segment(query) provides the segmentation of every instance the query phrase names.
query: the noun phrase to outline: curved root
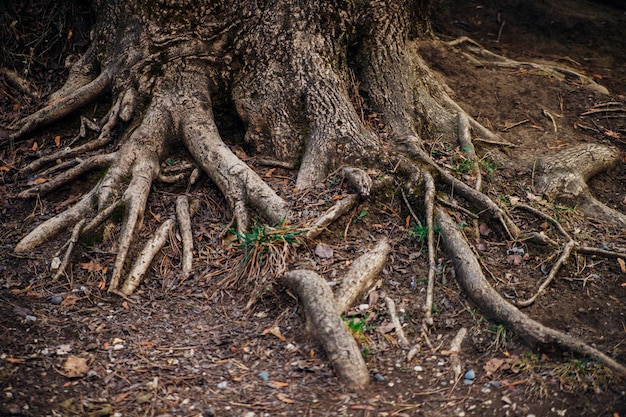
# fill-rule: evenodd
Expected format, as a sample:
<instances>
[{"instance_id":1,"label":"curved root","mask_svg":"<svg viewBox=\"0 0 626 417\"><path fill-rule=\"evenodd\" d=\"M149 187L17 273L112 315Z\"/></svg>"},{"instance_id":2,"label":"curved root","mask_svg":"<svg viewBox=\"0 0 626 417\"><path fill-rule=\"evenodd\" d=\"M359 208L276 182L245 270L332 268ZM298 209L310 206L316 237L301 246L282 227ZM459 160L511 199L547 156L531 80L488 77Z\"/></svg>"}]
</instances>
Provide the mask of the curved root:
<instances>
[{"instance_id":1,"label":"curved root","mask_svg":"<svg viewBox=\"0 0 626 417\"><path fill-rule=\"evenodd\" d=\"M550 345L566 349L581 355L595 358L620 375L626 376L626 368L613 359L596 349L571 336L557 330L548 328L533 320L509 303L490 286L473 252L462 233L458 230L454 222L445 211L438 209L436 215L443 237L443 242L455 265L457 279L468 295L478 306L499 321L510 326L514 332L531 345Z\"/></svg>"}]
</instances>

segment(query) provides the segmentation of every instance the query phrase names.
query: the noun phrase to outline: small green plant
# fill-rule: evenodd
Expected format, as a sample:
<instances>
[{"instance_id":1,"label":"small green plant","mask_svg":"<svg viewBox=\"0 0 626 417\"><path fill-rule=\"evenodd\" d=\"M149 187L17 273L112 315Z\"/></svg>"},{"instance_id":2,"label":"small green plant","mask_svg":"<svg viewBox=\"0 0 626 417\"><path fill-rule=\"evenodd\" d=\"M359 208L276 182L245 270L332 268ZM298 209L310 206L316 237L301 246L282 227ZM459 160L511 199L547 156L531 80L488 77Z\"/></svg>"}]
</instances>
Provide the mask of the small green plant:
<instances>
[{"instance_id":1,"label":"small green plant","mask_svg":"<svg viewBox=\"0 0 626 417\"><path fill-rule=\"evenodd\" d=\"M474 168L474 161L471 159L463 159L462 161L456 164L451 167L452 172L456 175L462 175L471 172Z\"/></svg>"},{"instance_id":2,"label":"small green plant","mask_svg":"<svg viewBox=\"0 0 626 417\"><path fill-rule=\"evenodd\" d=\"M482 159L481 159L479 163L481 167L486 173L490 175L494 173L498 168L497 164L493 161L489 159L484 158Z\"/></svg>"},{"instance_id":3,"label":"small green plant","mask_svg":"<svg viewBox=\"0 0 626 417\"><path fill-rule=\"evenodd\" d=\"M356 341L364 345L364 350L367 350L369 353L369 343L365 332L376 328L376 326L367 325L367 318L370 316L367 312L363 318L352 317L348 320L347 318L343 317L342 318L346 324L350 332Z\"/></svg>"},{"instance_id":4,"label":"small green plant","mask_svg":"<svg viewBox=\"0 0 626 417\"><path fill-rule=\"evenodd\" d=\"M284 221L273 227L257 222L247 233L240 233L233 230L229 231L236 237L233 246L242 251L239 264L240 270L236 277L236 281L245 276L255 287L265 288L261 285L270 277L284 274L288 260L294 253L296 248L301 242L302 235L308 230L286 225Z\"/></svg>"},{"instance_id":5,"label":"small green plant","mask_svg":"<svg viewBox=\"0 0 626 417\"><path fill-rule=\"evenodd\" d=\"M421 242L426 240L428 236L428 227L424 225L414 224L409 230L409 237L417 242ZM434 223L434 233L439 235L440 229L439 224Z\"/></svg>"},{"instance_id":6,"label":"small green plant","mask_svg":"<svg viewBox=\"0 0 626 417\"><path fill-rule=\"evenodd\" d=\"M510 340L509 332L505 325L501 324L493 325L493 326L489 327L488 332L493 335L493 341L491 345L496 350L506 350L507 345Z\"/></svg>"},{"instance_id":7,"label":"small green plant","mask_svg":"<svg viewBox=\"0 0 626 417\"><path fill-rule=\"evenodd\" d=\"M368 214L369 213L365 210L362 210L357 217L353 220L353 224L355 224L358 222L363 220Z\"/></svg>"}]
</instances>

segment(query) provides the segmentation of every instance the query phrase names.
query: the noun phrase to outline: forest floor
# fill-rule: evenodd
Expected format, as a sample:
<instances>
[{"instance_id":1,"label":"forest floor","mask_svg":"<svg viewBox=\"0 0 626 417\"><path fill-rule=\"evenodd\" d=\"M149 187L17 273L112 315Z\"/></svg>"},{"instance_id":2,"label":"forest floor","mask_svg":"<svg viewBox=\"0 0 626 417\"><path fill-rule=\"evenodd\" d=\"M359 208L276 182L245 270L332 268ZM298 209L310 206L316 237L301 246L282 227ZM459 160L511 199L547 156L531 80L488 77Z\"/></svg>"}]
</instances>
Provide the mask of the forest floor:
<instances>
[{"instance_id":1,"label":"forest floor","mask_svg":"<svg viewBox=\"0 0 626 417\"><path fill-rule=\"evenodd\" d=\"M338 380L319 345L308 338L297 301L283 286L269 281L256 302L246 309L251 291L226 289L218 284L240 268L241 251L224 232L229 220L223 197L206 177L188 190L175 185L155 184L141 234L145 239L170 212L177 195L185 192L202 203L192 225L195 239L194 275L185 280L179 280L180 242L173 233L144 283L127 302L102 290L115 258L107 242L85 240L67 275L51 281L50 264L61 238L25 256L14 256L13 247L29 230L73 202L97 180L97 175L35 200L22 200L16 195L37 178L21 178L17 173L25 163L66 143L77 133L77 116L49 127L11 149L0 149L0 416L299 416L626 416L626 382L589 359L530 349L505 326L492 322L470 303L456 283L450 261L440 252L434 307L434 324L427 339L420 333L427 275L426 247L401 198L366 201L314 240L298 247L290 265L305 265L332 281L358 256L385 235L393 250L375 288L346 317L360 339L373 382L362 392L348 392ZM516 146L508 149L478 144L487 194L505 206L518 199L557 219L574 237L589 246L626 251L626 231L608 228L582 216L574 207L559 206L543 199L532 186L534 160L580 142L604 142L626 151L626 8L583 1L474 1L437 3L433 27L443 41L467 35L492 51L518 60L551 63L585 73L610 90L611 97L596 94L573 80L557 80L534 70L478 68L457 52L424 42L420 49L426 61L446 79L455 99L474 117ZM626 364L626 267L615 260L576 255L526 313L546 325L568 332ZM555 257L553 249L525 242L511 242L482 223L475 237L468 233L496 289L508 299L532 296ZM291 220L294 227L311 220L347 191L339 174L329 176L325 187L294 195L295 172L259 166L244 147L232 146L284 197L291 200L301 215ZM626 163L592 180L593 193L610 207L626 212ZM44 100L25 99L0 76L0 123L5 124L40 107ZM55 91L65 76L62 56L34 64L28 77L42 93ZM406 351L398 347L384 297L393 298L409 341L421 349L408 361ZM458 176L465 175L459 150L435 140L429 143L433 155ZM455 380L450 365L450 343L461 326L468 329L460 354L466 379ZM549 232L550 225L520 210L511 210L518 224ZM609 102L622 111L582 114ZM221 131L232 131L231 144L241 135L235 122ZM190 159L182 151L166 163L177 164ZM95 104L84 111L88 117L99 113ZM9 54L12 39L0 39Z\"/></svg>"}]
</instances>

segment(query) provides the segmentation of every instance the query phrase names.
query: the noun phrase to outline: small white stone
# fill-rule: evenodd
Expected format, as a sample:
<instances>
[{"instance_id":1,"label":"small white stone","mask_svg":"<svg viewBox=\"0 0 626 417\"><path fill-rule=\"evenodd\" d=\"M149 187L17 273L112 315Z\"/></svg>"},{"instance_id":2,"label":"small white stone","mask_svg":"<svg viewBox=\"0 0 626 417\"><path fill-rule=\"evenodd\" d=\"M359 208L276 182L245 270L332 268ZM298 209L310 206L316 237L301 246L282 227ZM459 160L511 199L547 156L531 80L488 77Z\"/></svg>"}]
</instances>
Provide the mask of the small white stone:
<instances>
[{"instance_id":1,"label":"small white stone","mask_svg":"<svg viewBox=\"0 0 626 417\"><path fill-rule=\"evenodd\" d=\"M421 372L425 369L421 366L418 365L413 368L415 370L413 371L420 372Z\"/></svg>"}]
</instances>

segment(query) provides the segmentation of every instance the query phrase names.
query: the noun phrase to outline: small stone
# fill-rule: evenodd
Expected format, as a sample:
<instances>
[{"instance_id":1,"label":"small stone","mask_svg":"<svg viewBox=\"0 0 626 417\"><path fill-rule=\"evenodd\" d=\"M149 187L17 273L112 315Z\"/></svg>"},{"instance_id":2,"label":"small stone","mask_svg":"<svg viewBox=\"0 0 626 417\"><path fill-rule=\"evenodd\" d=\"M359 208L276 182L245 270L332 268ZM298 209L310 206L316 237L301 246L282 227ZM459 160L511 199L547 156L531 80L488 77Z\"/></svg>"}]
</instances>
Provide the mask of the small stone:
<instances>
[{"instance_id":1,"label":"small stone","mask_svg":"<svg viewBox=\"0 0 626 417\"><path fill-rule=\"evenodd\" d=\"M220 382L217 386L217 388L222 389L226 388L228 385L227 381L224 381Z\"/></svg>"},{"instance_id":2,"label":"small stone","mask_svg":"<svg viewBox=\"0 0 626 417\"><path fill-rule=\"evenodd\" d=\"M499 388L501 386L501 382L499 381L490 381L485 385L488 387Z\"/></svg>"},{"instance_id":3,"label":"small stone","mask_svg":"<svg viewBox=\"0 0 626 417\"><path fill-rule=\"evenodd\" d=\"M268 381L269 379L269 373L266 371L262 371L257 374L257 377L264 381Z\"/></svg>"},{"instance_id":4,"label":"small stone","mask_svg":"<svg viewBox=\"0 0 626 417\"><path fill-rule=\"evenodd\" d=\"M475 379L475 372L472 368L465 373L464 378L467 379L471 380Z\"/></svg>"},{"instance_id":5,"label":"small stone","mask_svg":"<svg viewBox=\"0 0 626 417\"><path fill-rule=\"evenodd\" d=\"M58 305L62 303L63 299L63 297L59 295L55 295L50 298L49 301L51 304Z\"/></svg>"},{"instance_id":6,"label":"small stone","mask_svg":"<svg viewBox=\"0 0 626 417\"><path fill-rule=\"evenodd\" d=\"M507 404L511 404L512 402L510 398L508 396L504 395L501 398L502 401Z\"/></svg>"},{"instance_id":7,"label":"small stone","mask_svg":"<svg viewBox=\"0 0 626 417\"><path fill-rule=\"evenodd\" d=\"M34 316L30 315L26 315L25 317L25 321L30 322L34 322L38 319Z\"/></svg>"},{"instance_id":8,"label":"small stone","mask_svg":"<svg viewBox=\"0 0 626 417\"><path fill-rule=\"evenodd\" d=\"M475 382L473 380L469 379L464 379L463 381L464 385L471 385Z\"/></svg>"},{"instance_id":9,"label":"small stone","mask_svg":"<svg viewBox=\"0 0 626 417\"><path fill-rule=\"evenodd\" d=\"M379 373L375 373L377 374L374 374L374 379L378 382L384 382L385 380L384 376Z\"/></svg>"},{"instance_id":10,"label":"small stone","mask_svg":"<svg viewBox=\"0 0 626 417\"><path fill-rule=\"evenodd\" d=\"M413 371L420 372L424 371L424 368L421 366L418 365L413 368L415 370Z\"/></svg>"}]
</instances>

